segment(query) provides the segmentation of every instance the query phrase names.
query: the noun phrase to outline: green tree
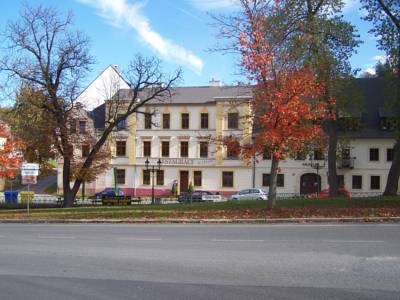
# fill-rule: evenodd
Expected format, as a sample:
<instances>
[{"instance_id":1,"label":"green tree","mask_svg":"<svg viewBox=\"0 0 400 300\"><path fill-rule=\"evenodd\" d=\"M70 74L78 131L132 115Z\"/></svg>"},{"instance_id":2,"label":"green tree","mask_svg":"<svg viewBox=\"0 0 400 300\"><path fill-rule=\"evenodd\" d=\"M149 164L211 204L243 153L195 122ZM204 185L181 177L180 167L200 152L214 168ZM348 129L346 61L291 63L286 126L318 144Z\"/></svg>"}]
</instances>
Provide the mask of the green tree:
<instances>
[{"instance_id":1,"label":"green tree","mask_svg":"<svg viewBox=\"0 0 400 300\"><path fill-rule=\"evenodd\" d=\"M367 13L363 19L372 22L373 28L369 31L376 36L379 49L385 51L387 58L386 69L384 65L377 68L378 76L385 78L388 93L390 102L390 111L395 115L394 122L396 129L394 150L392 163L390 168L384 193L384 195L393 195L397 194L400 175L400 1L396 0L360 0Z\"/></svg>"},{"instance_id":2,"label":"green tree","mask_svg":"<svg viewBox=\"0 0 400 300\"><path fill-rule=\"evenodd\" d=\"M24 159L29 162L36 162L40 164L41 175L47 175L52 169L54 167L51 162L56 158L57 152L54 148L55 124L46 112L39 108L38 107L40 103L44 101L45 95L39 91L35 91L27 86L22 86L18 92L17 92L14 105L7 115L7 120L11 128L13 135L23 140L26 146L23 151Z\"/></svg>"},{"instance_id":3,"label":"green tree","mask_svg":"<svg viewBox=\"0 0 400 300\"><path fill-rule=\"evenodd\" d=\"M350 114L354 111L354 99L342 92L350 88L356 90L354 78L355 73L351 67L349 59L361 42L354 26L343 19L341 12L343 8L343 2L339 0L290 0L281 2L281 13L275 17L280 20L279 24L287 32L285 36L287 47L291 50L292 56L297 63L306 63L313 68L319 82L325 86L325 92L320 100L325 102L332 103L330 108L336 118L324 120L323 126L328 138L328 178L330 196L336 196L338 192L337 171L338 125L337 121L341 113ZM362 106L359 101L358 106Z\"/></svg>"},{"instance_id":4,"label":"green tree","mask_svg":"<svg viewBox=\"0 0 400 300\"><path fill-rule=\"evenodd\" d=\"M318 100L328 104L330 109L334 115L338 116L341 111L353 112L348 103L354 104L353 100L341 92L344 87L354 83L354 72L351 68L349 58L358 46L360 42L356 29L353 25L343 19L341 15L344 3L340 0L284 0L280 1L268 0L240 0L241 7L252 7L250 12L254 14L262 11L265 17L265 32L269 41L273 44L275 53L285 53L286 57L281 62L287 65L291 64L298 67L306 66L312 69L318 80L325 87L325 92ZM239 52L241 35L250 25L241 25L246 23L245 17L240 12L227 16L213 16L219 31L218 37L227 41L224 45L217 45L216 50L230 52L234 51ZM336 172L337 164L338 125L335 119L328 118L323 124L324 130L328 137L328 179L331 196L337 195L338 186Z\"/></svg>"}]
</instances>

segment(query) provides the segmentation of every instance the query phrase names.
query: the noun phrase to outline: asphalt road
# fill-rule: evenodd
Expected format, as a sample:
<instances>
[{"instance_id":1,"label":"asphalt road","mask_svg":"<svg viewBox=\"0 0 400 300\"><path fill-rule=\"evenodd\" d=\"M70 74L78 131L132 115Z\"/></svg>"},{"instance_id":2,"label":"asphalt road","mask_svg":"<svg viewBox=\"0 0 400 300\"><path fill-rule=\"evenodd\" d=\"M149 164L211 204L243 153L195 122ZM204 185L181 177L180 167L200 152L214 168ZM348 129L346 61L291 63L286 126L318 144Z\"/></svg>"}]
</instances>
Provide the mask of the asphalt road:
<instances>
[{"instance_id":1,"label":"asphalt road","mask_svg":"<svg viewBox=\"0 0 400 300\"><path fill-rule=\"evenodd\" d=\"M377 225L176 225L62 225L0 224L0 299L212 299L400 299L400 225L383 224Z\"/></svg>"}]
</instances>

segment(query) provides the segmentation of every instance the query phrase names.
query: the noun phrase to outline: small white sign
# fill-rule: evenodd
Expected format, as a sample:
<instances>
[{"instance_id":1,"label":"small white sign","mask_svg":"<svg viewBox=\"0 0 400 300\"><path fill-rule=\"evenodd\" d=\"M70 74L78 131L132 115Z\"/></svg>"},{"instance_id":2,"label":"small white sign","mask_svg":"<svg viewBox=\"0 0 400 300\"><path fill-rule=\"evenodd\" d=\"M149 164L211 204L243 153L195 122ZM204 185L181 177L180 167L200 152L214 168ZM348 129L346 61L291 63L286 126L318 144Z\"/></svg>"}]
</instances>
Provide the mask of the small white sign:
<instances>
[{"instance_id":1,"label":"small white sign","mask_svg":"<svg viewBox=\"0 0 400 300\"><path fill-rule=\"evenodd\" d=\"M202 195L202 199L203 201L218 202L222 200L220 199L222 199L220 195Z\"/></svg>"},{"instance_id":2,"label":"small white sign","mask_svg":"<svg viewBox=\"0 0 400 300\"><path fill-rule=\"evenodd\" d=\"M39 170L39 164L35 163L23 163L21 167L21 170Z\"/></svg>"},{"instance_id":3,"label":"small white sign","mask_svg":"<svg viewBox=\"0 0 400 300\"><path fill-rule=\"evenodd\" d=\"M26 185L31 184L36 184L37 182L37 177L35 176L22 176L22 184Z\"/></svg>"},{"instance_id":4,"label":"small white sign","mask_svg":"<svg viewBox=\"0 0 400 300\"><path fill-rule=\"evenodd\" d=\"M21 175L24 176L38 176L39 174L39 164L35 163L23 163L21 167Z\"/></svg>"},{"instance_id":5,"label":"small white sign","mask_svg":"<svg viewBox=\"0 0 400 300\"><path fill-rule=\"evenodd\" d=\"M37 170L31 169L33 170L27 169L22 169L21 172L21 176L38 176L39 174L39 170Z\"/></svg>"}]
</instances>

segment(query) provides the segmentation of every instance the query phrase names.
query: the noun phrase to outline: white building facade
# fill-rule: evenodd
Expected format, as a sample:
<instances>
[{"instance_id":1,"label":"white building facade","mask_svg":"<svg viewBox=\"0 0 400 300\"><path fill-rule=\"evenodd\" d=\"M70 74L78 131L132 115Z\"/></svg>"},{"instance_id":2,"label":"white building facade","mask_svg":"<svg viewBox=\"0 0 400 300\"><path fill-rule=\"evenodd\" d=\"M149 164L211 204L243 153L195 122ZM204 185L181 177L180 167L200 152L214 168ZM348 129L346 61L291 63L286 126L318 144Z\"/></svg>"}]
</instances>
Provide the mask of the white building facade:
<instances>
[{"instance_id":1,"label":"white building facade","mask_svg":"<svg viewBox=\"0 0 400 300\"><path fill-rule=\"evenodd\" d=\"M197 190L204 190L216 192L222 195L229 195L239 190L254 187L268 190L270 163L270 159L267 154L257 157L252 161L244 161L220 141L229 136L239 137L240 144L250 143L253 130L250 119L251 109L251 91L245 87L229 87L213 85L204 87L184 87L174 89L172 98L166 102L150 103L146 104L142 112L149 113L154 111L154 115L140 113L133 115L114 132L111 142L112 156L109 169L86 187L91 192L100 191L108 187L114 187L115 183L128 195L150 196L153 184L157 196L170 196L175 184L178 193L186 192L190 184ZM394 143L393 133L382 127L384 115L379 113L383 92L371 96L367 90L366 97L367 113L360 117L361 127L355 130L342 133L342 147L338 156L338 184L355 195L379 194L383 192L391 162ZM305 157L280 161L278 180L278 194L290 196L311 193L328 189L327 176L328 170L324 155L316 151ZM361 89L375 87L371 78L360 82ZM124 89L120 89L118 99L124 100ZM59 189L63 185L59 179ZM374 89L381 88L378 83ZM156 172L148 171L154 167ZM150 166L145 166L148 159ZM97 114L96 119L102 119Z\"/></svg>"}]
</instances>

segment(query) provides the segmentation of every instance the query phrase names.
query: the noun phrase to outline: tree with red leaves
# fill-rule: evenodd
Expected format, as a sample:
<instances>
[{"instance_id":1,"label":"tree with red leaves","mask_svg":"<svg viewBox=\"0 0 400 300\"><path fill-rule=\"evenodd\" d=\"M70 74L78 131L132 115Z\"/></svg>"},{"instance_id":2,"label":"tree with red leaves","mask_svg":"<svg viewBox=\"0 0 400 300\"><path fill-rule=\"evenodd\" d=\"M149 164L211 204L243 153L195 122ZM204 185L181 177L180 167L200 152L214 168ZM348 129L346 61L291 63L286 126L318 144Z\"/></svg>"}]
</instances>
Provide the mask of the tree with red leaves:
<instances>
[{"instance_id":1,"label":"tree with red leaves","mask_svg":"<svg viewBox=\"0 0 400 300\"><path fill-rule=\"evenodd\" d=\"M270 183L268 201L268 208L272 209L275 203L276 198L277 176L280 160L304 149L307 145L316 141L322 136L323 132L320 121L330 117L329 108L329 103L319 100L324 91L324 87L318 82L316 76L309 68L292 63L289 53L277 42L276 37L265 30L266 19L263 10L257 10L261 1L253 0L242 0L243 14L243 19L246 24L240 34L240 44L239 48L242 58L242 66L249 80L254 83L253 94L254 127L259 129L255 138L255 142L244 151L244 156L251 157L255 154L261 153L267 148L272 155L270 175Z\"/></svg>"},{"instance_id":2,"label":"tree with red leaves","mask_svg":"<svg viewBox=\"0 0 400 300\"><path fill-rule=\"evenodd\" d=\"M19 139L13 138L7 125L3 123L0 123L0 178L14 179L17 173L19 172L19 168L23 160L22 150L24 146L23 142Z\"/></svg>"}]
</instances>

